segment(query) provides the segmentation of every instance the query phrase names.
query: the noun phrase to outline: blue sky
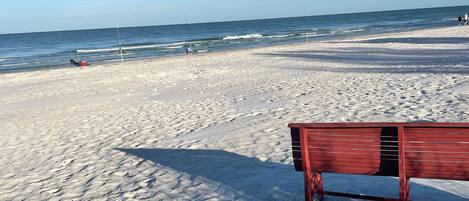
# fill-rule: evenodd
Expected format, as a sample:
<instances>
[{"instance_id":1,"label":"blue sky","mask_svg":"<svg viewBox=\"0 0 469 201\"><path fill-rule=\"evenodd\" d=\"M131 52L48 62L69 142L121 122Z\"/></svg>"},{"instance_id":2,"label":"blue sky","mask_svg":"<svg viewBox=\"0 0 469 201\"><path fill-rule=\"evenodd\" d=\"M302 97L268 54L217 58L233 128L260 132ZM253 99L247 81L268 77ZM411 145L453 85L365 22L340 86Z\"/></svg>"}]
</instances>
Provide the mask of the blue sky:
<instances>
[{"instance_id":1,"label":"blue sky","mask_svg":"<svg viewBox=\"0 0 469 201\"><path fill-rule=\"evenodd\" d=\"M10 33L83 29L114 27L117 20L121 26L137 26L185 23L185 15L187 15L189 23L200 22L223 21L270 18L297 16L303 16L385 10L465 5L469 4L469 0L345 0L0 0L0 33Z\"/></svg>"}]
</instances>

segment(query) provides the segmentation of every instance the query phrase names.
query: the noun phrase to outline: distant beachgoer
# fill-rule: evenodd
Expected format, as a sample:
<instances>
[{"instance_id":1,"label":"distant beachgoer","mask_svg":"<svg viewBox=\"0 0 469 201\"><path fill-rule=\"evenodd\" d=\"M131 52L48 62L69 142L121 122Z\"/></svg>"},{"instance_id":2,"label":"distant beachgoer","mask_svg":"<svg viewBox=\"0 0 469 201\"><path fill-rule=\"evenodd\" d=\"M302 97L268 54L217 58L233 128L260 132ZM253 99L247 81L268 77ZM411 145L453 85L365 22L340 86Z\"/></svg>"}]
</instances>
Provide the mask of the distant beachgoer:
<instances>
[{"instance_id":1,"label":"distant beachgoer","mask_svg":"<svg viewBox=\"0 0 469 201\"><path fill-rule=\"evenodd\" d=\"M189 47L187 48L186 49L186 54L193 54L193 50Z\"/></svg>"},{"instance_id":2,"label":"distant beachgoer","mask_svg":"<svg viewBox=\"0 0 469 201\"><path fill-rule=\"evenodd\" d=\"M461 25L462 19L463 21L462 17L463 16L458 16L458 25Z\"/></svg>"},{"instance_id":3,"label":"distant beachgoer","mask_svg":"<svg viewBox=\"0 0 469 201\"><path fill-rule=\"evenodd\" d=\"M465 13L464 20L464 25L467 25L468 19L468 15L469 14Z\"/></svg>"},{"instance_id":4,"label":"distant beachgoer","mask_svg":"<svg viewBox=\"0 0 469 201\"><path fill-rule=\"evenodd\" d=\"M85 68L88 66L89 66L89 65L88 61L78 61L78 62L72 59L70 59L70 62L72 65L80 67Z\"/></svg>"}]
</instances>

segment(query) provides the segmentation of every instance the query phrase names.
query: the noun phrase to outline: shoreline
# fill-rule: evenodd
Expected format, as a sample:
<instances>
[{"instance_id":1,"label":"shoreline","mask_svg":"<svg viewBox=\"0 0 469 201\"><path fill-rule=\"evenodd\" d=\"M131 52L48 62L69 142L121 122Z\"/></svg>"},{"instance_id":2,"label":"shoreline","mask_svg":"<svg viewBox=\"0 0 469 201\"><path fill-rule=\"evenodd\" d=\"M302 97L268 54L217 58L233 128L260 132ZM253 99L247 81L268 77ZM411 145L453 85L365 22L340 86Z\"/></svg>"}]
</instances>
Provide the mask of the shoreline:
<instances>
[{"instance_id":1,"label":"shoreline","mask_svg":"<svg viewBox=\"0 0 469 201\"><path fill-rule=\"evenodd\" d=\"M416 29L408 31L390 32L386 33L376 33L362 34L347 36L338 36L333 39L328 38L310 41L309 43L318 43L336 41L352 40L369 37L385 37L390 35L401 34L405 34L410 32L430 30L435 30L452 28L453 26L447 25L449 26L434 28L424 28ZM255 50L266 48L279 47L292 46L296 46L304 44L307 44L306 41L298 42L300 41L291 41L289 42L280 42L284 44L260 44L253 47L242 47L230 50L219 50L207 52L197 53L190 56L195 56L216 53L222 53L242 51ZM75 66L65 65L58 65L51 67L33 67L20 69L0 70L0 74L23 73L39 71L43 71L65 69L69 69L80 68ZM151 61L159 59L172 58L189 56L182 53L174 55L158 56L153 56L140 58L136 58L125 60L124 64L128 62L147 61ZM111 65L121 63L120 60L110 60L106 61L100 61L96 62L87 68L93 68L93 65L100 66L107 65Z\"/></svg>"}]
</instances>

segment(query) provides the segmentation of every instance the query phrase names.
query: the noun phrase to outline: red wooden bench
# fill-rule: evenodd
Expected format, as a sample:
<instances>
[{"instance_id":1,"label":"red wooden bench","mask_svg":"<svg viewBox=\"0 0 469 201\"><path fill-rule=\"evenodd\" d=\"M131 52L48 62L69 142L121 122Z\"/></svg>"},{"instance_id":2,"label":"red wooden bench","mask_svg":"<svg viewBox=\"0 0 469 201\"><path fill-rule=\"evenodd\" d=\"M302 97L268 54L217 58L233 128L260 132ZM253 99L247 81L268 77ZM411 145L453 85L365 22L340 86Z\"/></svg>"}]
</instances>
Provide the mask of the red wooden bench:
<instances>
[{"instance_id":1,"label":"red wooden bench","mask_svg":"<svg viewBox=\"0 0 469 201\"><path fill-rule=\"evenodd\" d=\"M388 176L399 177L400 189L400 200L407 201L410 193L409 184L410 178L446 179L455 180L469 180L469 123L303 123L293 123L288 125L291 129L293 154L295 169L304 172L305 188L305 200L312 201L316 193L322 199L323 195L343 196L347 197L374 200L399 200L372 196L355 195L345 193L324 191L321 173L327 172L332 173Z\"/></svg>"}]
</instances>

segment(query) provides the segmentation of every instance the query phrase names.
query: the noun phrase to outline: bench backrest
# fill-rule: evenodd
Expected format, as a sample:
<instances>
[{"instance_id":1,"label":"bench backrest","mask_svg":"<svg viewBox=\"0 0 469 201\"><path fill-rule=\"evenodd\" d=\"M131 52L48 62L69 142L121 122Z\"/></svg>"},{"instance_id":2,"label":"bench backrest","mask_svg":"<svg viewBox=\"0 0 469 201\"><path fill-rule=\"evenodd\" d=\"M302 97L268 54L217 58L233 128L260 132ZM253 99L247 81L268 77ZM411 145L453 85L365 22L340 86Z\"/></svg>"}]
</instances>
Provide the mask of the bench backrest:
<instances>
[{"instance_id":1,"label":"bench backrest","mask_svg":"<svg viewBox=\"0 0 469 201\"><path fill-rule=\"evenodd\" d=\"M405 171L407 177L433 178L463 180L469 180L469 124L460 123L342 123L317 123L313 124L290 124L294 162L296 170L302 171L302 159L301 148L307 148L311 169L317 172L328 172L350 174L356 174L390 176L399 176L399 172ZM400 162L404 168L399 170L399 158L405 159ZM303 141L300 136L303 131L305 133Z\"/></svg>"},{"instance_id":2,"label":"bench backrest","mask_svg":"<svg viewBox=\"0 0 469 201\"><path fill-rule=\"evenodd\" d=\"M469 180L469 127L404 127L404 147L403 147L405 158L405 169L407 177L426 178L464 180Z\"/></svg>"}]
</instances>

